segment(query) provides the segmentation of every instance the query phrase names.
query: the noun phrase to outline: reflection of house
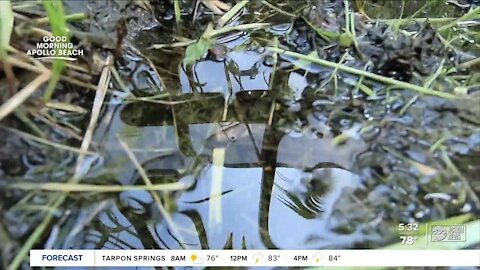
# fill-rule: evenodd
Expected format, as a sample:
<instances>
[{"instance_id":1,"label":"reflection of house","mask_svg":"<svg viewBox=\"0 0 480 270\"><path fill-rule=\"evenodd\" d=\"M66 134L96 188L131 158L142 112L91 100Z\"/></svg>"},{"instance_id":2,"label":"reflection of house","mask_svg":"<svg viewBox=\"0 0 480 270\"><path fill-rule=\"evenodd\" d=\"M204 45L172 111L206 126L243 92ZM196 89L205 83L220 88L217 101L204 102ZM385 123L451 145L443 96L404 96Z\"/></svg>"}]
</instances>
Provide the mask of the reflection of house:
<instances>
[{"instance_id":1,"label":"reflection of house","mask_svg":"<svg viewBox=\"0 0 480 270\"><path fill-rule=\"evenodd\" d=\"M339 169L333 169L333 177L340 177L339 182L349 178L346 184L323 194L322 198L332 200L321 202L323 206L334 207L343 187L359 182L356 176L341 168L349 168L355 152L361 147L335 148L330 140L314 138L309 135L290 136L277 131L268 123L275 92L261 91L243 91L234 88L233 95L214 93L215 87L208 83L204 93L186 93L175 99L175 106L141 102L123 105L110 111L112 118L108 126L98 129L96 141L104 148L108 167L118 168L117 177L122 183L133 184L139 179L136 171L119 146L115 137L117 133L125 140L149 175L155 180L181 178L193 162L198 162L202 169L195 188L181 194L177 201L178 208L172 217L182 233L185 242L192 244L192 248L222 248L229 235L233 232L234 248L240 248L242 236L250 248L306 248L305 242L310 236L320 233L328 236L328 225L319 212L333 212L327 209L309 209L305 207L293 212L295 205L286 192L295 190L301 184L302 169L326 163L338 165ZM144 229L150 233L155 241L171 248L178 248L178 242L167 232L164 222L157 222ZM125 204L151 203L148 193L142 192L121 193L121 197ZM223 69L221 75L208 77L220 86L225 86L222 77L226 75ZM224 153L221 164L212 162L218 153ZM135 244L136 248L152 248L143 242ZM343 243L352 242L351 235L346 235ZM336 235L335 243L341 242L342 236ZM123 226L131 226L124 217L118 219L126 222ZM308 215L300 215L299 211L310 211ZM236 103L225 108L225 104L232 104L233 99ZM333 244L331 239L323 244ZM272 122L279 120L274 117Z\"/></svg>"},{"instance_id":2,"label":"reflection of house","mask_svg":"<svg viewBox=\"0 0 480 270\"><path fill-rule=\"evenodd\" d=\"M115 114L102 145L109 150L110 162L122 164L118 177L123 183L132 184L139 179L136 170L124 156L114 137L118 133L126 140L153 181L159 181L163 178L174 179L180 177L197 155L201 155L204 163L199 164L203 169L194 190L183 193L178 200L178 212L173 215L176 224L198 232L200 226L205 233L204 239L210 248L222 248L228 235L233 232L235 239L234 246L239 249L241 237L245 236L247 244L260 248L277 246L283 248L302 248L306 238L319 232L325 233L325 221L320 219L304 219L287 204L291 199L281 190L306 192L299 187L303 168L325 163L336 163L340 167L349 167L353 153L349 149L335 148L328 139L318 139L304 135L296 136L284 135L268 128L266 115L254 114L254 110L247 112L244 116L249 125L237 121L233 107L229 109L223 122L223 96L212 94L205 94L207 99L171 106L156 104L132 104L121 107L119 114ZM223 166L212 165L215 149L224 149ZM267 102L257 99L254 105L258 112L267 111L270 104L268 97L264 97ZM154 226L159 234L171 240L161 240L175 246L175 241L164 234L165 224L159 223ZM196 233L186 233L184 237L186 242L193 243L200 241ZM330 197L334 201L322 203L332 207L342 190L335 190ZM242 109L251 105L241 93L237 98ZM148 193L139 193L142 197L130 193L136 200L147 201ZM337 175L344 178L353 175L344 170L338 168ZM284 238L285 231L298 226L296 233ZM215 214L212 208L212 203L215 199L220 207ZM215 185L220 185L220 190L212 196ZM320 211L320 209L302 209L311 212ZM346 243L351 240L350 236L345 236ZM260 92L246 95L260 96ZM177 115L176 120L172 114L172 108ZM191 94L184 98L192 98ZM124 199L129 197L123 194ZM329 197L325 194L324 199Z\"/></svg>"}]
</instances>

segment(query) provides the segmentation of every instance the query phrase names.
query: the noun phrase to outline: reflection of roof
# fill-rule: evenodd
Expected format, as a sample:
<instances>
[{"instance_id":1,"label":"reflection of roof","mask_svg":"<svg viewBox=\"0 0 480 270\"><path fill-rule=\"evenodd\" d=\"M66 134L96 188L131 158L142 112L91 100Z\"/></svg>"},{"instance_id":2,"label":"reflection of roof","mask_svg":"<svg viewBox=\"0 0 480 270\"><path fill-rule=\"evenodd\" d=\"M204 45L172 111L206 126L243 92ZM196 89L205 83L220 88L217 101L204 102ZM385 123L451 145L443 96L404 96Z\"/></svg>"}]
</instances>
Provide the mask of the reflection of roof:
<instances>
[{"instance_id":1,"label":"reflection of roof","mask_svg":"<svg viewBox=\"0 0 480 270\"><path fill-rule=\"evenodd\" d=\"M238 106L231 106L224 110L225 102L223 95L216 93L210 93L182 94L173 101L173 105L150 103L133 103L125 105L121 112L121 123L137 127L135 148L145 150L163 147L171 148L171 153L167 155L163 153L159 155L152 154L145 158L143 162L147 170L151 168L156 173L169 175L188 166L188 159L198 155L206 156L211 158L214 148L225 148L224 167L243 168L261 167L259 156L263 148L277 149L277 165L282 167L311 168L320 163L328 163L345 168L351 168L354 156L365 147L360 142L348 143L338 148L333 144L331 139L319 138L304 135L294 136L285 135L274 139L268 137L266 127L273 98L269 91L257 91L239 92L234 96ZM171 138L154 142L161 130L168 133ZM248 121L249 125L238 122L237 111L240 107L243 118Z\"/></svg>"},{"instance_id":2,"label":"reflection of roof","mask_svg":"<svg viewBox=\"0 0 480 270\"><path fill-rule=\"evenodd\" d=\"M177 202L176 223L188 227L193 223L208 226L209 231L216 231L206 235L205 227L193 227L210 247L218 247L224 244L223 235L234 232L235 237L245 236L251 245L271 247L275 245L291 248L303 247L306 238L319 233L327 239L322 240L323 245L342 242L352 243L352 235L339 235L326 229L328 218L332 215L345 187L350 187L360 181L350 171L336 168L327 170L333 175L327 193L322 189L321 200L310 202L306 184L302 182L303 171L291 168L334 167L351 168L355 155L363 149L364 145L358 141L350 140L338 147L334 145L331 138L317 138L312 134L285 134L280 131L269 130L268 120L273 100L266 91L236 93L235 99L240 106L231 106L224 110L225 100L221 94L186 94L174 100L175 105L136 103L120 106L121 114L114 114L105 137L96 141L103 141L102 147L116 164L121 164L116 171L123 182L136 183L139 177L135 169L128 160L122 163L123 150L117 146L116 133L126 141L153 182L158 183L181 181L190 175L179 177L197 156L201 158L203 171L194 188L182 193ZM212 209L220 209L224 209L221 224L211 221ZM168 240L175 245L164 230L164 223L159 220L155 227L162 236L162 241ZM223 167L210 165L218 153L223 153ZM286 228L301 228L300 233L284 237ZM259 224L245 225L245 220L253 220L259 216ZM222 200L211 209L213 198ZM242 122L237 117L239 107L242 111ZM138 203L131 193L129 199ZM266 234L258 234L257 227ZM226 151L213 151L221 147ZM277 224L269 228L267 224ZM100 131L97 136L102 137Z\"/></svg>"},{"instance_id":3,"label":"reflection of roof","mask_svg":"<svg viewBox=\"0 0 480 270\"><path fill-rule=\"evenodd\" d=\"M249 133L246 124L235 122L233 123L223 123L227 128L222 128L222 123L214 124L193 124L188 126L188 134L184 135L184 139L188 139L196 155L200 155L211 156L214 148L225 148L225 155L224 166L235 168L261 167L255 148L252 142L253 139L257 148L261 150L264 145L265 124L250 124L249 126L251 137ZM314 168L318 163L333 164L337 164L338 167L351 168L354 156L363 150L364 146L358 142L350 143L337 147L333 144L331 139L310 138L306 136L296 137L284 135L278 144L266 146L278 148L277 157L277 165L284 167L307 168ZM154 164L155 169L162 168L167 171L170 169L180 169L180 167L187 166L185 158L179 151L174 154L166 155L162 155L146 162L149 168ZM170 126L168 128L174 128Z\"/></svg>"},{"instance_id":4,"label":"reflection of roof","mask_svg":"<svg viewBox=\"0 0 480 270\"><path fill-rule=\"evenodd\" d=\"M145 102L131 103L125 105L120 114L123 122L128 125L135 126L154 126L173 125L176 120L177 125L187 124L212 123L223 121L236 121L237 117L236 112L231 105L227 110L227 115L223 116L225 104L225 97L220 93L197 93L193 94L182 94L174 97L172 101L164 99L164 103L171 102L172 105ZM243 110L242 112L250 123L265 123L268 118L273 96L267 95L268 91L258 90L254 91L237 92L230 101L235 99Z\"/></svg>"}]
</instances>

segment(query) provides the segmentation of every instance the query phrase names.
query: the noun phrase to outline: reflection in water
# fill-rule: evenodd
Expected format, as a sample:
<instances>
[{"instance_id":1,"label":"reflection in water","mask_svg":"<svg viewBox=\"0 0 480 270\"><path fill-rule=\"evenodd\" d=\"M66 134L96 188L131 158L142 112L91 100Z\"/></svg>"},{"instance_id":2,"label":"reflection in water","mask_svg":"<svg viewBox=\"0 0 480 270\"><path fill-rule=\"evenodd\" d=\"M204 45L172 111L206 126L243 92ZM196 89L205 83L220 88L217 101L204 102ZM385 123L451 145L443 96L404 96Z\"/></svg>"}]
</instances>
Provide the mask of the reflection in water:
<instances>
[{"instance_id":1,"label":"reflection in water","mask_svg":"<svg viewBox=\"0 0 480 270\"><path fill-rule=\"evenodd\" d=\"M326 129L323 139L307 131L281 131L277 128L276 101L282 93L280 89L267 91L270 67L263 65L263 55L255 52L240 53L230 52L225 62L202 61L190 70L183 70L180 77L184 95L174 97L174 105L141 102L112 106L106 114L112 116L111 121L97 130L96 140L103 149L107 168L115 168L115 178L122 184L143 184L139 174L118 144L116 134L126 141L154 184L178 182L194 183L187 191L159 194L181 236L181 240L169 230L149 192L143 191L123 192L103 207L90 228L76 239L65 243L65 247L88 248L118 248L177 249L183 246L194 249L246 248L251 249L274 248L291 249L337 247L346 247L365 240L360 228L350 222L341 211L355 211L355 191L361 188L361 179L350 171L356 155L366 148L360 141L349 140L343 145L336 147ZM297 101L306 85L305 76L292 72L279 77L280 82L274 83L280 88L292 83L290 96Z\"/></svg>"},{"instance_id":2,"label":"reflection in water","mask_svg":"<svg viewBox=\"0 0 480 270\"><path fill-rule=\"evenodd\" d=\"M303 137L291 139L287 134L281 139L277 160L283 167L270 168L269 161L258 157L255 152L255 147L262 149L262 139L265 133L265 124L253 124L249 127L255 139L256 147L249 140L246 124L237 123L225 134L220 124L195 124L190 127L192 145L196 155L202 155L207 160L214 161L215 149L225 149L224 166L207 162L196 179L196 183L193 188L180 194L170 194L162 197L166 208L177 208L172 215L175 224L179 227L186 245L192 248L223 248L229 235L233 233L233 248L241 248L243 237L249 248L305 248L312 237L322 235L322 242L313 242L310 247L331 246L335 243L344 246L352 241L354 235L346 234L343 243L336 233L330 231L337 225L334 220L337 202L360 187L360 180L356 175L344 169L336 168L316 169L309 174L300 169L314 163L322 164L336 161L328 158L328 145L320 139L310 139ZM116 242L124 242L136 248L179 248L179 244L160 217L148 192L121 192L117 205L112 207L110 213L101 215L99 220L102 227L108 227L110 232L115 231ZM146 153L137 155L154 183L163 183L177 181L190 181L185 179L195 176L182 174L194 159L178 153L159 155L154 151L148 159ZM128 137L133 148L161 149L165 146L152 144L148 136ZM119 177L125 182L142 183L133 166L125 164ZM168 133L169 127L147 127L138 134ZM290 152L284 149L290 148L300 150L308 145L311 152ZM285 232L297 227L301 232L285 237ZM298 153L308 162L303 164L298 159ZM223 177L217 180L215 174L219 169ZM138 233L142 242L132 240ZM219 205L220 212L211 211ZM220 189L213 192L219 181ZM316 155L322 151L327 155ZM131 228L125 232L122 228ZM232 140L233 133L236 139Z\"/></svg>"}]
</instances>

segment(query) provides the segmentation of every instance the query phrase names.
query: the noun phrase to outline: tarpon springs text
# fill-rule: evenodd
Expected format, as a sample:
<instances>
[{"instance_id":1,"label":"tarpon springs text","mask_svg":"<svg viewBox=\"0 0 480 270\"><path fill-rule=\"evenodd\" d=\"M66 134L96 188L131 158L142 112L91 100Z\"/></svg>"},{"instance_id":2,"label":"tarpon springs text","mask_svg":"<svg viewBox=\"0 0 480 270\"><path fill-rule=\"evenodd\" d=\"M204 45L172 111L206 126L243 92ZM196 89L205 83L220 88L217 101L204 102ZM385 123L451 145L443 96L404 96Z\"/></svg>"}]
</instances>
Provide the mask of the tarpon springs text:
<instances>
[{"instance_id":1,"label":"tarpon springs text","mask_svg":"<svg viewBox=\"0 0 480 270\"><path fill-rule=\"evenodd\" d=\"M103 255L102 258L103 261L132 261L136 262L141 261L146 261L144 262L153 261L162 262L166 261L166 256L164 255L133 255L135 256L127 255ZM172 261L178 260L183 261L187 261L186 256L170 256L172 257ZM175 259L176 257L180 257L182 259Z\"/></svg>"},{"instance_id":2,"label":"tarpon springs text","mask_svg":"<svg viewBox=\"0 0 480 270\"><path fill-rule=\"evenodd\" d=\"M30 56L43 57L75 57L84 55L83 49L75 49L73 43L69 42L67 36L44 36L41 43L36 43L36 49L28 50L26 54Z\"/></svg>"}]
</instances>

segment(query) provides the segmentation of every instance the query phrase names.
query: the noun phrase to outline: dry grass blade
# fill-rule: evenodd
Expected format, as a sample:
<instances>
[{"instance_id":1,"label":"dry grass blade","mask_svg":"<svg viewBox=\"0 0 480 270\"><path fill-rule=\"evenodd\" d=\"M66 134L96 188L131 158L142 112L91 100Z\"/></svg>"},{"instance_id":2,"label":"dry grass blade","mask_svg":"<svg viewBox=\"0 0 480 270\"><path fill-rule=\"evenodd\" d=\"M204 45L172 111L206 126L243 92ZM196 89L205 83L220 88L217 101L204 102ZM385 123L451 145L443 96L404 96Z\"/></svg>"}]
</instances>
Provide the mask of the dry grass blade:
<instances>
[{"instance_id":1,"label":"dry grass blade","mask_svg":"<svg viewBox=\"0 0 480 270\"><path fill-rule=\"evenodd\" d=\"M87 112L84 108L69 103L57 102L53 102L51 101L46 103L46 107L53 109L69 112L74 112L78 113L83 114Z\"/></svg>"},{"instance_id":2,"label":"dry grass blade","mask_svg":"<svg viewBox=\"0 0 480 270\"><path fill-rule=\"evenodd\" d=\"M81 150L77 161L77 165L73 177L69 179L68 183L77 183L81 178L81 166L88 149L90 145L93 134L93 132L100 114L101 107L105 98L110 80L110 66L114 58L110 55L106 58L106 63L104 67L98 84L90 121L89 125L81 145ZM42 222L37 227L23 245L16 255L11 263L8 267L9 270L14 270L18 269L29 253L29 252L35 244L42 236L47 229L54 216L54 212L47 212ZM51 205L51 209L58 209L65 200L67 198L68 192L64 192L57 197Z\"/></svg>"},{"instance_id":3,"label":"dry grass blade","mask_svg":"<svg viewBox=\"0 0 480 270\"><path fill-rule=\"evenodd\" d=\"M91 118L83 140L81 146L81 152L77 161L77 166L75 170L74 178L79 179L82 177L80 175L81 171L81 165L84 159L84 153L86 153L90 145L97 122L100 115L102 105L103 105L105 97L106 96L111 77L111 71L110 66L113 62L113 58L110 54L106 60L99 82L97 86L96 94L93 105L91 114Z\"/></svg>"},{"instance_id":4,"label":"dry grass blade","mask_svg":"<svg viewBox=\"0 0 480 270\"><path fill-rule=\"evenodd\" d=\"M184 243L183 239L180 234L171 217L164 207L159 196L155 191L151 191L151 195L156 203L159 210L166 222L168 227L172 233L174 237L178 240L180 244L183 248L188 248L182 243ZM151 187L152 185L150 180L144 169L143 169L133 153L128 146L117 134L117 139L129 158L136 168L142 179L145 183L146 186Z\"/></svg>"},{"instance_id":5,"label":"dry grass blade","mask_svg":"<svg viewBox=\"0 0 480 270\"><path fill-rule=\"evenodd\" d=\"M100 185L86 184L64 183L28 183L22 182L24 183L15 183L7 186L8 189L33 190L55 191L72 192L88 192L109 193L113 192L134 191L172 191L185 190L190 186L182 183L158 184L154 185L137 185L133 186L129 185Z\"/></svg>"},{"instance_id":6,"label":"dry grass blade","mask_svg":"<svg viewBox=\"0 0 480 270\"><path fill-rule=\"evenodd\" d=\"M41 62L25 54L21 54L19 58L18 56L14 57L10 56L7 58L8 63L12 65L37 73L43 73L49 70L41 63ZM59 80L65 81L71 84L79 86L84 88L87 90L96 90L97 87L95 85L76 79L71 76L61 75ZM33 65L27 62L22 61L21 58L28 58L29 61L33 62ZM78 66L77 69L81 69Z\"/></svg>"},{"instance_id":7,"label":"dry grass blade","mask_svg":"<svg viewBox=\"0 0 480 270\"><path fill-rule=\"evenodd\" d=\"M152 12L153 10L152 6L149 0L135 0L135 4L142 8L142 9Z\"/></svg>"},{"instance_id":8,"label":"dry grass blade","mask_svg":"<svg viewBox=\"0 0 480 270\"><path fill-rule=\"evenodd\" d=\"M7 58L8 63L12 64L11 65L19 67L36 73L44 73L49 70L43 66L35 65L28 63L16 58L17 57L11 57L11 56Z\"/></svg>"},{"instance_id":9,"label":"dry grass blade","mask_svg":"<svg viewBox=\"0 0 480 270\"><path fill-rule=\"evenodd\" d=\"M220 18L217 23L217 27L223 27L229 21L237 14L248 4L249 0L244 0L240 2L239 2L231 9Z\"/></svg>"},{"instance_id":10,"label":"dry grass blade","mask_svg":"<svg viewBox=\"0 0 480 270\"><path fill-rule=\"evenodd\" d=\"M29 97L42 85L50 78L50 72L45 72L38 76L20 91L7 101L0 107L0 121L8 115L13 111L19 106Z\"/></svg>"}]
</instances>

